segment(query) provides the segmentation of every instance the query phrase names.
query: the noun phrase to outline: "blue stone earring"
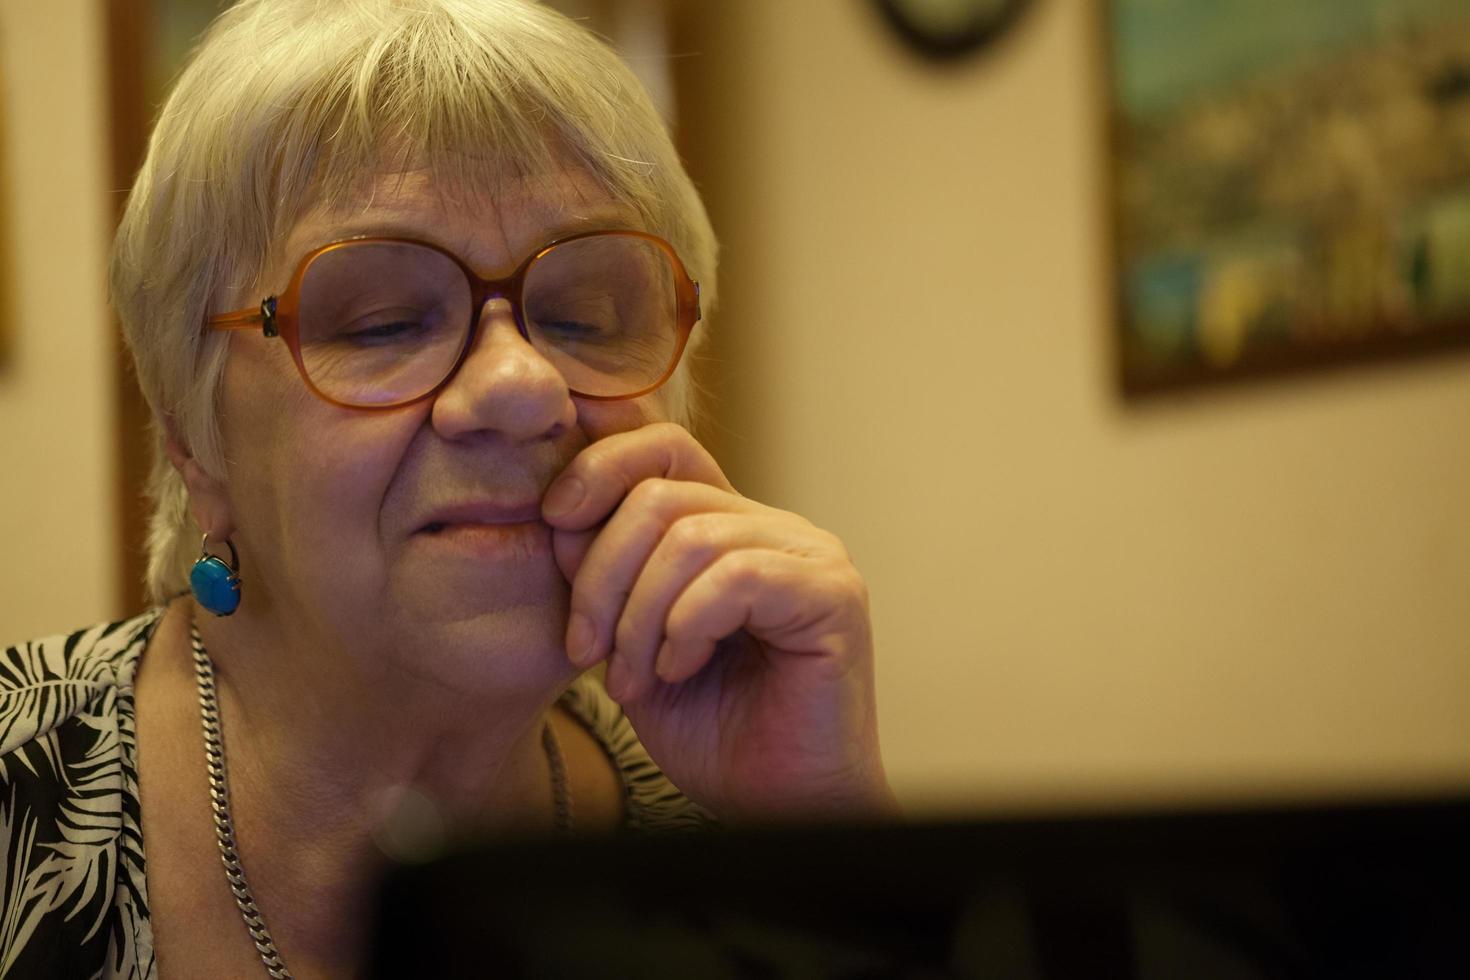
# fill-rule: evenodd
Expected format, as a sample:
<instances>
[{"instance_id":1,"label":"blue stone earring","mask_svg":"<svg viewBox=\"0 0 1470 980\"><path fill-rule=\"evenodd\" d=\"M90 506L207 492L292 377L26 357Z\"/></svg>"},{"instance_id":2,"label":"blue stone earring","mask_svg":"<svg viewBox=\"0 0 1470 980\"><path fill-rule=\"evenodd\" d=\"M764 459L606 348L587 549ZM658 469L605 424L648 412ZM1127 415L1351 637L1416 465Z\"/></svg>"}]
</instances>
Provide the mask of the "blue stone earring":
<instances>
[{"instance_id":1,"label":"blue stone earring","mask_svg":"<svg viewBox=\"0 0 1470 980\"><path fill-rule=\"evenodd\" d=\"M238 555L232 542L227 537L224 542L230 552L230 562L227 566L224 561L208 552L209 536L205 533L201 547L201 556L191 567L190 580L192 594L202 607L218 616L229 616L236 610L240 601L240 587Z\"/></svg>"}]
</instances>

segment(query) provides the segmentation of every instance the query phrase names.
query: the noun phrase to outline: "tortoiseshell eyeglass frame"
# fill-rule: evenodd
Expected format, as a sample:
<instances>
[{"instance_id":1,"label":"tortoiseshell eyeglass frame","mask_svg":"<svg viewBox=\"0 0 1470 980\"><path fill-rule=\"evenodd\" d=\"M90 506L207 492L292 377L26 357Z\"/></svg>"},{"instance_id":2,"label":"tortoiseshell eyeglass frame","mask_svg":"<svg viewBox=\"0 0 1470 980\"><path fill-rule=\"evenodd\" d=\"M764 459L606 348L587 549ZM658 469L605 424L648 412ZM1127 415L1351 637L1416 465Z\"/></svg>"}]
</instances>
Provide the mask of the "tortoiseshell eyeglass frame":
<instances>
[{"instance_id":1,"label":"tortoiseshell eyeglass frame","mask_svg":"<svg viewBox=\"0 0 1470 980\"><path fill-rule=\"evenodd\" d=\"M615 395L597 395L569 389L575 397L598 401L630 400L656 391L674 374L695 324L702 319L699 284L689 276L680 257L668 242L648 232L615 229L583 232L555 239L539 247L507 277L492 280L480 277L459 256L433 243L398 237L357 237L329 243L310 251L298 265L285 291L265 298L258 307L217 314L206 318L205 331L230 331L260 328L266 337L279 337L287 344L303 382L318 398L340 407L364 410L396 409L432 398L454 378L473 346L485 302L501 297L509 302L519 334L531 344L522 303L523 283L534 262L564 244L595 237L622 236L644 240L660 248L668 257L675 275L677 339L669 365L655 381L631 393ZM472 292L471 316L460 351L444 376L427 391L399 401L367 404L344 402L321 391L308 375L301 353L298 315L302 283L312 262L331 251L366 243L408 244L427 248L444 256L462 271Z\"/></svg>"}]
</instances>

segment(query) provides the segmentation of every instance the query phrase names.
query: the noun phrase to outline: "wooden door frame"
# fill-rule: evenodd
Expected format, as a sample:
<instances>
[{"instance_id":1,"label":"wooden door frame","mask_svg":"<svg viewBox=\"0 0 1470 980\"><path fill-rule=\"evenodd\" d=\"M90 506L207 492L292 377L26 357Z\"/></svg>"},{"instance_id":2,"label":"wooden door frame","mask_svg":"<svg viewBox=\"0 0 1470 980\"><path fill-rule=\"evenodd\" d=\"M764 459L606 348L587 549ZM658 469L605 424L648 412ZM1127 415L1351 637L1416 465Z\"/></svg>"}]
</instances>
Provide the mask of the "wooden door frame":
<instances>
[{"instance_id":1,"label":"wooden door frame","mask_svg":"<svg viewBox=\"0 0 1470 980\"><path fill-rule=\"evenodd\" d=\"M113 490L113 506L119 531L116 564L119 601L129 615L146 605L147 532L150 513L146 493L152 458L150 412L138 386L131 356L123 343L120 325L113 313L114 439L117 460ZM145 154L151 118L148 71L151 63L155 9L153 0L103 0L107 53L108 105L110 158L109 185L114 223L121 217L126 197Z\"/></svg>"}]
</instances>

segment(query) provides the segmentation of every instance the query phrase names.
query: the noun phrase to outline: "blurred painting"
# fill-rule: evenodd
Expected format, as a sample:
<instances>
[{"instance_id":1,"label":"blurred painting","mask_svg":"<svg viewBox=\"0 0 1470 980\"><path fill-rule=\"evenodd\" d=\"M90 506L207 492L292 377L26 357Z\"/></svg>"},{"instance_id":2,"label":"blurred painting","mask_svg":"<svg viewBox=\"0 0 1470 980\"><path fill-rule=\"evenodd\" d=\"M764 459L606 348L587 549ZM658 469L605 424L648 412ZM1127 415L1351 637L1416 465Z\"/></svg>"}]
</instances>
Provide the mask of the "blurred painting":
<instances>
[{"instance_id":1,"label":"blurred painting","mask_svg":"<svg viewBox=\"0 0 1470 980\"><path fill-rule=\"evenodd\" d=\"M1439 0L1110 0L1107 22L1111 45L1119 346L1125 390L1144 391L1274 370L1470 344L1470 1Z\"/></svg>"}]
</instances>

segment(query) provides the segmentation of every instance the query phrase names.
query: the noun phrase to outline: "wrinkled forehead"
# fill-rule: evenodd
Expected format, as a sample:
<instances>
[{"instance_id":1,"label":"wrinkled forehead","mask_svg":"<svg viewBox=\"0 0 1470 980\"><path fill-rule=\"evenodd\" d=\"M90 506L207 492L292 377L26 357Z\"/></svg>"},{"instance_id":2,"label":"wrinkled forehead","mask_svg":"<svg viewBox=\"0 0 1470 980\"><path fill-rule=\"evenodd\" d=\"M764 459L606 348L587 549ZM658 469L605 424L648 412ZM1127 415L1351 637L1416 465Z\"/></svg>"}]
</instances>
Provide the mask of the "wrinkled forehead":
<instances>
[{"instance_id":1,"label":"wrinkled forehead","mask_svg":"<svg viewBox=\"0 0 1470 980\"><path fill-rule=\"evenodd\" d=\"M275 245L254 283L238 283L226 303L232 308L252 305L263 295L283 289L305 255L322 245L355 237L376 236L419 239L451 250L483 275L506 274L542 244L577 231L619 228L645 230L646 220L632 203L617 198L591 171L562 158L545 167L495 170L466 177L437 168L412 165L374 174L311 197Z\"/></svg>"}]
</instances>

